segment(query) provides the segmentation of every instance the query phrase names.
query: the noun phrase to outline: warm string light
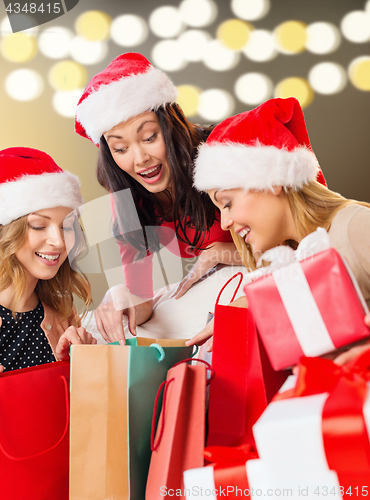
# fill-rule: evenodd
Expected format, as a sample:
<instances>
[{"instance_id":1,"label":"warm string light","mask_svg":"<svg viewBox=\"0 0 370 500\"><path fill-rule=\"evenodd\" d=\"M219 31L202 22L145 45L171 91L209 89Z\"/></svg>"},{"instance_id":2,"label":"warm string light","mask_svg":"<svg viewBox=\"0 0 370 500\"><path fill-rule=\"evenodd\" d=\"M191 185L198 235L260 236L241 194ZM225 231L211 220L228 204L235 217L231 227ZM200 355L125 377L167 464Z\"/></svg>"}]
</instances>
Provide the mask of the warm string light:
<instances>
[{"instance_id":1,"label":"warm string light","mask_svg":"<svg viewBox=\"0 0 370 500\"><path fill-rule=\"evenodd\" d=\"M107 57L109 40L121 47L137 47L146 41L150 32L161 39L154 44L151 57L156 66L168 72L182 71L188 64L201 62L210 70L216 72L229 71L237 67L242 57L258 63L265 63L277 57L294 56L306 51L319 55L331 54L338 49L343 37L350 42L358 44L370 41L370 0L365 3L364 11L353 11L344 16L339 27L327 22L317 22L308 25L299 20L287 20L271 31L256 28L250 23L264 18L270 10L270 0L230 0L230 8L235 17L219 22L212 34L206 29L218 19L218 8L214 0L182 0L178 7L164 6L154 9L146 20L138 15L130 14L121 15L113 19L104 11L92 10L84 12L75 19L75 32L62 26L49 27L39 32L33 28L13 35L8 18L4 19L0 25L1 34L0 51L4 58L16 64L22 64L32 60L39 51L42 56L61 61L53 65L49 72L48 82L56 91L53 102L54 108L64 116L74 116L74 105L88 79L86 67L100 63ZM336 94L344 89L348 81L358 90L370 92L370 56L363 55L350 62L347 69L337 63L326 61L314 65L305 77L293 75L274 83L269 76L260 72L251 72L240 75L234 83L234 94L239 101L250 106L257 105L272 96L296 95L304 108L312 102L315 92L324 95ZM209 121L216 121L225 117L235 108L235 100L231 94L221 89L201 90L192 84L179 85L179 101L188 117L198 115ZM21 68L8 74L5 86L7 93L14 99L25 101L35 99L42 93L44 86L43 78L37 72Z\"/></svg>"}]
</instances>

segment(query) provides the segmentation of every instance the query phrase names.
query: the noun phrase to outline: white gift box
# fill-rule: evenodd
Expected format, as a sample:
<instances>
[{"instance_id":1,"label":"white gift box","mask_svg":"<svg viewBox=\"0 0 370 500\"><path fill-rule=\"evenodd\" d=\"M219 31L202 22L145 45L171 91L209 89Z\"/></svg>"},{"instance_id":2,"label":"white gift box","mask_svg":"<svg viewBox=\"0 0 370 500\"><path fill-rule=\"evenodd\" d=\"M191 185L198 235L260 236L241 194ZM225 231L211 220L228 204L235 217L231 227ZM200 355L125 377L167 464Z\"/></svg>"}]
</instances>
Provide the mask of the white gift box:
<instances>
[{"instance_id":1,"label":"white gift box","mask_svg":"<svg viewBox=\"0 0 370 500\"><path fill-rule=\"evenodd\" d=\"M314 475L308 470L305 471L305 476L298 480L293 473L289 474L284 477L278 475L260 459L248 461L246 465L251 494L250 499L255 500L264 497L273 500L281 500L281 498L291 498L295 500L302 498L309 500L317 500L326 496L333 500L338 500L342 498L340 494L340 487L336 473L329 470L323 471L318 475Z\"/></svg>"},{"instance_id":2,"label":"white gift box","mask_svg":"<svg viewBox=\"0 0 370 500\"><path fill-rule=\"evenodd\" d=\"M273 489L292 488L296 490L296 494L307 498L321 498L313 491L320 492L324 496L325 486L332 493L329 498L341 498L337 474L330 469L327 461L322 430L322 416L324 405L330 394L326 392L319 394L273 401L268 407L253 427L253 431L260 460L252 460L247 463L248 480L253 487L264 485ZM363 414L368 436L370 436L370 383L368 383L369 390L363 406ZM280 392L294 388L296 381L296 377L292 376L287 379ZM297 494L299 488L308 487L308 495ZM338 436L338 446L340 446L340 436Z\"/></svg>"}]
</instances>

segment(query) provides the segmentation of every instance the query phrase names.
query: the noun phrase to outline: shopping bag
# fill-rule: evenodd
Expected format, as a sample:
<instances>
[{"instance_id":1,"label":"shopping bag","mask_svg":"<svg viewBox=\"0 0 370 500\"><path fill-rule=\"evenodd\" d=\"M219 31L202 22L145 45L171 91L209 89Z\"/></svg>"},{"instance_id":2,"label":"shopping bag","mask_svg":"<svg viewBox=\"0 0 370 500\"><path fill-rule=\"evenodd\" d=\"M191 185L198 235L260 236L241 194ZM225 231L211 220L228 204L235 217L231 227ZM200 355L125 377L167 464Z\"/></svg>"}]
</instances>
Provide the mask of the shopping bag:
<instances>
[{"instance_id":1,"label":"shopping bag","mask_svg":"<svg viewBox=\"0 0 370 500\"><path fill-rule=\"evenodd\" d=\"M225 283L218 296L215 304L212 366L215 371L215 376L210 388L210 392L208 416L208 431L207 446L217 445L222 446L235 446L254 443L252 427L264 410L268 403L284 382L288 375L288 371L277 372L273 370L257 334L254 321L250 309L244 308L227 306L219 304L220 297L224 289L231 280L239 276L238 290L243 278L242 273L238 273Z\"/></svg>"},{"instance_id":2,"label":"shopping bag","mask_svg":"<svg viewBox=\"0 0 370 500\"><path fill-rule=\"evenodd\" d=\"M156 393L160 384L165 380L168 369L177 362L191 356L192 347L185 347L184 340L165 341L166 346L159 345L160 341L150 339L151 345L137 345L147 342L139 337L126 340L126 346L116 345L77 345L72 347L71 368L71 416L70 449L70 500L101 500L111 498L118 500L142 500L145 495L145 488L151 454L150 445L151 421Z\"/></svg>"},{"instance_id":3,"label":"shopping bag","mask_svg":"<svg viewBox=\"0 0 370 500\"><path fill-rule=\"evenodd\" d=\"M70 366L69 362L55 362L12 371L0 375L0 500L68 500L69 419L69 376Z\"/></svg>"},{"instance_id":4,"label":"shopping bag","mask_svg":"<svg viewBox=\"0 0 370 500\"><path fill-rule=\"evenodd\" d=\"M178 492L183 490L183 474L186 469L204 466L203 454L205 439L205 396L207 380L206 371L211 365L199 359L195 365L186 364L186 360L173 366L168 372L166 379L159 388L153 413L151 446L152 453L145 496L146 500L159 500L166 496L171 496ZM162 409L158 423L157 430L155 434L157 410L157 405L163 387L163 398Z\"/></svg>"}]
</instances>

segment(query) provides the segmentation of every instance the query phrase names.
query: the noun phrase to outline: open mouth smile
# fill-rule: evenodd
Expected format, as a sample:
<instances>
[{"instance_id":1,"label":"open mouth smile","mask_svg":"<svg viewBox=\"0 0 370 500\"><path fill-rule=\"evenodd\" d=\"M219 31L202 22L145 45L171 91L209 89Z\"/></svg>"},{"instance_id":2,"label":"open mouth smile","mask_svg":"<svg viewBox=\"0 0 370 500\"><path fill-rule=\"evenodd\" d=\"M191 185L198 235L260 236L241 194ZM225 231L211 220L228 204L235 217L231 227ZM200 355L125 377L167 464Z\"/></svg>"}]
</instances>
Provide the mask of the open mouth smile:
<instances>
[{"instance_id":1,"label":"open mouth smile","mask_svg":"<svg viewBox=\"0 0 370 500\"><path fill-rule=\"evenodd\" d=\"M151 184L159 181L162 175L162 164L159 164L154 167L144 170L138 173L144 181Z\"/></svg>"},{"instance_id":2,"label":"open mouth smile","mask_svg":"<svg viewBox=\"0 0 370 500\"><path fill-rule=\"evenodd\" d=\"M35 253L45 264L50 265L54 265L58 263L61 254L54 254L54 255L39 253L40 252L35 252Z\"/></svg>"},{"instance_id":3,"label":"open mouth smile","mask_svg":"<svg viewBox=\"0 0 370 500\"><path fill-rule=\"evenodd\" d=\"M244 228L238 233L241 238L243 238L246 243L248 242L250 231L251 233L251 228L247 226L247 227Z\"/></svg>"}]
</instances>

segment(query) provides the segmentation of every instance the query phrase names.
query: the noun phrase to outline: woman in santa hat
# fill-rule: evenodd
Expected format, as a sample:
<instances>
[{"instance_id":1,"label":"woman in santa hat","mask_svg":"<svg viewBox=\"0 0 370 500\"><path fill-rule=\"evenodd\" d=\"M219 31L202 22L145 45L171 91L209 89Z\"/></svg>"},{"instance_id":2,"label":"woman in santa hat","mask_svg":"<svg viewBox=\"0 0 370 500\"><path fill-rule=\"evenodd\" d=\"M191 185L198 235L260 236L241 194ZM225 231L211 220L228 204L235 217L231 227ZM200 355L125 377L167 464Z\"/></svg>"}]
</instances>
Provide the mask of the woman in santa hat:
<instances>
[{"instance_id":1,"label":"woman in santa hat","mask_svg":"<svg viewBox=\"0 0 370 500\"><path fill-rule=\"evenodd\" d=\"M173 293L173 297L179 298L204 274L219 263L230 264L241 264L240 257L229 234L221 230L215 207L206 195L197 191L192 185L193 161L198 145L206 139L212 129L198 126L188 121L176 101L177 89L164 73L151 65L145 57L137 53L127 53L119 56L90 81L78 104L76 114L76 132L99 146L99 154L97 174L99 183L111 193L114 217L114 232L120 243L120 249L126 284L131 294L123 287L114 288L114 296L109 292L102 304L95 312L97 325L105 340L123 340L122 312L128 316L130 333L135 334L135 327L150 318L153 308L152 257L163 245L180 257L188 258L199 255L197 262L190 272ZM128 203L123 190L131 189L133 204ZM131 306L133 302L137 304L135 308Z\"/></svg>"},{"instance_id":2,"label":"woman in santa hat","mask_svg":"<svg viewBox=\"0 0 370 500\"><path fill-rule=\"evenodd\" d=\"M200 147L195 169L194 183L198 190L206 192L221 213L221 226L226 231L230 231L237 247L243 256L243 262L248 270L254 270L259 259L264 252L279 245L287 245L295 248L303 238L321 226L329 232L331 245L345 256L358 282L366 302L370 307L370 204L347 199L327 188L323 175L310 144L301 107L295 98L283 99L271 99L253 110L228 118L213 129L206 143ZM211 336L214 326L210 324L188 343L201 343ZM358 346L338 358L337 363L344 363L353 355L368 347ZM234 305L247 306L246 298L242 297ZM365 320L370 327L370 316L366 316Z\"/></svg>"},{"instance_id":3,"label":"woman in santa hat","mask_svg":"<svg viewBox=\"0 0 370 500\"><path fill-rule=\"evenodd\" d=\"M83 204L78 178L58 167L50 156L43 152L29 148L11 148L0 151L0 371L18 369L68 358L70 344L93 344L97 341L80 326L80 319L73 305L73 294L79 296L87 306L91 301L90 287L86 278L71 267L69 261L73 261L81 250L81 242L78 236L81 232L74 210Z\"/></svg>"}]
</instances>

